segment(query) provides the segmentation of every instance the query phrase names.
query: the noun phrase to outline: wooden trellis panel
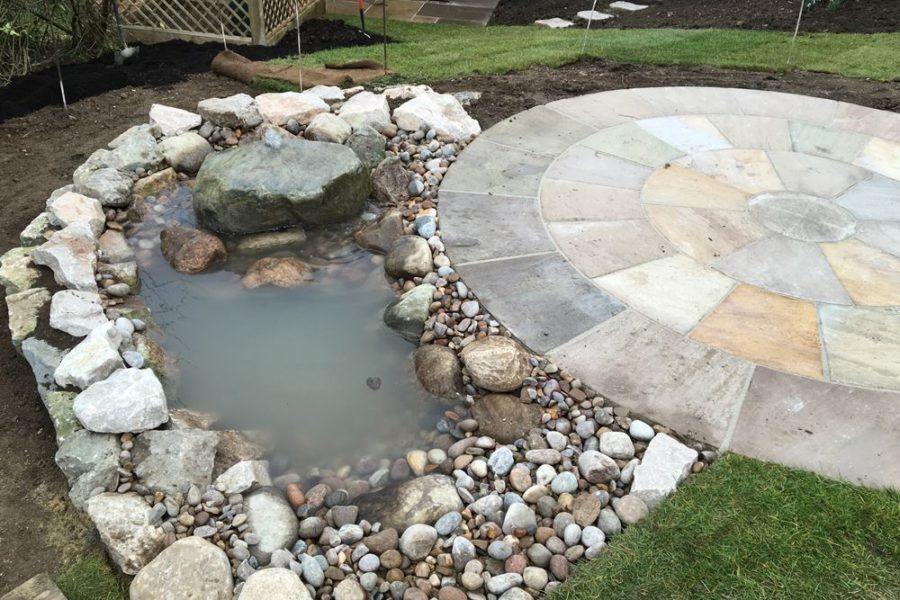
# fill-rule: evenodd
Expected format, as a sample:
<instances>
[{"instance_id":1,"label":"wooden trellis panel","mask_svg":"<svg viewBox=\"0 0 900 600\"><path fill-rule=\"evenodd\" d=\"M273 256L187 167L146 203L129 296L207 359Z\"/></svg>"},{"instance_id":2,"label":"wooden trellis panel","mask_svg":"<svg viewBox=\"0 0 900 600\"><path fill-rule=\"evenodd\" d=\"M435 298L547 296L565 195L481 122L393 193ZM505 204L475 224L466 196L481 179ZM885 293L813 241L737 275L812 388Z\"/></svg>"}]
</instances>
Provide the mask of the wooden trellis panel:
<instances>
[{"instance_id":1,"label":"wooden trellis panel","mask_svg":"<svg viewBox=\"0 0 900 600\"><path fill-rule=\"evenodd\" d=\"M224 36L227 41L233 43L272 45L278 41L295 20L295 2L302 16L312 12L322 12L324 8L323 0L118 0L124 28L133 39L148 42L177 38L199 41L221 40Z\"/></svg>"}]
</instances>

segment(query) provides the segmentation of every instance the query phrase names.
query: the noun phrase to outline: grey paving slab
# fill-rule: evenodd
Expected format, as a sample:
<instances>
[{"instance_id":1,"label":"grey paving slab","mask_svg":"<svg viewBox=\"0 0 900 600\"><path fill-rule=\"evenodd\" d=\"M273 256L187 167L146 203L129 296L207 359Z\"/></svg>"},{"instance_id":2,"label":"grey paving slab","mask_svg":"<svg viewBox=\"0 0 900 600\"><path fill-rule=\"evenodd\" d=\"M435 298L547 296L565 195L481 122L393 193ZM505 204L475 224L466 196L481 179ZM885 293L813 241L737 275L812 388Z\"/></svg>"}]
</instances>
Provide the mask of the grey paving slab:
<instances>
[{"instance_id":1,"label":"grey paving slab","mask_svg":"<svg viewBox=\"0 0 900 600\"><path fill-rule=\"evenodd\" d=\"M577 182L552 180L545 178L542 183L540 193L543 218L547 221L593 221L639 219L645 217L641 205L639 192L635 190L628 190Z\"/></svg>"},{"instance_id":2,"label":"grey paving slab","mask_svg":"<svg viewBox=\"0 0 900 600\"><path fill-rule=\"evenodd\" d=\"M832 100L771 91L744 89L736 90L732 92L740 112L746 115L751 115L780 118L826 126L830 124L838 108L838 103Z\"/></svg>"},{"instance_id":3,"label":"grey paving slab","mask_svg":"<svg viewBox=\"0 0 900 600\"><path fill-rule=\"evenodd\" d=\"M730 446L732 451L756 458L816 472L826 476L868 486L900 488L900 444L897 439L900 428L900 395L826 383L757 367L742 407Z\"/></svg>"},{"instance_id":4,"label":"grey paving slab","mask_svg":"<svg viewBox=\"0 0 900 600\"><path fill-rule=\"evenodd\" d=\"M555 247L542 224L538 198L451 192L440 193L440 214L443 239L448 254L455 263L462 263L544 252L554 251Z\"/></svg>"},{"instance_id":5,"label":"grey paving slab","mask_svg":"<svg viewBox=\"0 0 900 600\"><path fill-rule=\"evenodd\" d=\"M656 108L661 115L696 115L719 114L734 114L737 110L737 104L733 89L713 87L656 87L654 88L636 88L632 90L635 94Z\"/></svg>"},{"instance_id":6,"label":"grey paving slab","mask_svg":"<svg viewBox=\"0 0 900 600\"><path fill-rule=\"evenodd\" d=\"M791 122L790 127L792 146L794 151L851 163L860 153L870 140L869 136L853 132L822 127L799 122Z\"/></svg>"},{"instance_id":7,"label":"grey paving slab","mask_svg":"<svg viewBox=\"0 0 900 600\"><path fill-rule=\"evenodd\" d=\"M880 175L873 176L854 185L834 200L838 204L853 213L856 218L863 220L882 220L889 221L900 220L900 182Z\"/></svg>"},{"instance_id":8,"label":"grey paving slab","mask_svg":"<svg viewBox=\"0 0 900 600\"><path fill-rule=\"evenodd\" d=\"M675 251L672 245L664 238L645 220L590 222L556 222L547 224L552 237L565 257L586 276L592 278L633 266L652 260L674 255Z\"/></svg>"},{"instance_id":9,"label":"grey paving slab","mask_svg":"<svg viewBox=\"0 0 900 600\"><path fill-rule=\"evenodd\" d=\"M900 257L900 222L875 222L871 221L858 224L857 233L855 237L859 240L873 247L898 257Z\"/></svg>"},{"instance_id":10,"label":"grey paving slab","mask_svg":"<svg viewBox=\"0 0 900 600\"><path fill-rule=\"evenodd\" d=\"M740 281L784 295L807 300L847 305L853 303L817 245L780 236L770 236L757 241L715 261L713 267Z\"/></svg>"},{"instance_id":11,"label":"grey paving slab","mask_svg":"<svg viewBox=\"0 0 900 600\"><path fill-rule=\"evenodd\" d=\"M649 175L653 172L652 168L610 155L585 146L575 145L560 156L546 172L546 176L551 179L572 181L628 189L639 190Z\"/></svg>"},{"instance_id":12,"label":"grey paving slab","mask_svg":"<svg viewBox=\"0 0 900 600\"><path fill-rule=\"evenodd\" d=\"M663 114L658 108L651 104L631 90L615 90L615 91L592 94L551 102L546 107L562 113L585 124L598 128L603 128L640 119L658 116Z\"/></svg>"},{"instance_id":13,"label":"grey paving slab","mask_svg":"<svg viewBox=\"0 0 900 600\"><path fill-rule=\"evenodd\" d=\"M650 167L660 167L670 161L683 155L682 151L666 143L658 137L641 128L639 124L645 121L639 121L634 123L627 123L602 130L582 140L579 145Z\"/></svg>"},{"instance_id":14,"label":"grey paving slab","mask_svg":"<svg viewBox=\"0 0 900 600\"><path fill-rule=\"evenodd\" d=\"M596 390L636 413L665 423L682 433L717 446L721 444L748 384L754 368L753 364L692 341L632 310L626 310L592 329L589 333L550 351L550 355L555 361L576 373Z\"/></svg>"},{"instance_id":15,"label":"grey paving slab","mask_svg":"<svg viewBox=\"0 0 900 600\"><path fill-rule=\"evenodd\" d=\"M529 196L537 197L541 177L551 162L551 157L535 154L498 145L486 140L478 139L465 149L465 153L451 166L442 182L441 193L448 191Z\"/></svg>"},{"instance_id":16,"label":"grey paving slab","mask_svg":"<svg viewBox=\"0 0 900 600\"><path fill-rule=\"evenodd\" d=\"M482 134L481 138L535 153L557 156L573 144L596 132L595 128L581 123L556 111L549 109L544 106L538 106L501 121Z\"/></svg>"},{"instance_id":17,"label":"grey paving slab","mask_svg":"<svg viewBox=\"0 0 900 600\"><path fill-rule=\"evenodd\" d=\"M783 150L787 151L792 149L792 142L787 120L768 117L737 115L708 115L709 119L736 148L772 150Z\"/></svg>"},{"instance_id":18,"label":"grey paving slab","mask_svg":"<svg viewBox=\"0 0 900 600\"><path fill-rule=\"evenodd\" d=\"M769 157L786 189L827 198L832 198L842 193L854 185L870 176L865 169L840 161L799 153L792 152L770 151Z\"/></svg>"},{"instance_id":19,"label":"grey paving slab","mask_svg":"<svg viewBox=\"0 0 900 600\"><path fill-rule=\"evenodd\" d=\"M892 309L852 307L831 305L820 305L819 310L822 336L831 380L838 383L866 386L892 390L900 390L900 313Z\"/></svg>"},{"instance_id":20,"label":"grey paving slab","mask_svg":"<svg viewBox=\"0 0 900 600\"><path fill-rule=\"evenodd\" d=\"M528 346L538 352L544 352L566 342L620 312L624 308L616 299L596 287L582 276L559 253L458 266L458 271L486 308Z\"/></svg>"}]
</instances>

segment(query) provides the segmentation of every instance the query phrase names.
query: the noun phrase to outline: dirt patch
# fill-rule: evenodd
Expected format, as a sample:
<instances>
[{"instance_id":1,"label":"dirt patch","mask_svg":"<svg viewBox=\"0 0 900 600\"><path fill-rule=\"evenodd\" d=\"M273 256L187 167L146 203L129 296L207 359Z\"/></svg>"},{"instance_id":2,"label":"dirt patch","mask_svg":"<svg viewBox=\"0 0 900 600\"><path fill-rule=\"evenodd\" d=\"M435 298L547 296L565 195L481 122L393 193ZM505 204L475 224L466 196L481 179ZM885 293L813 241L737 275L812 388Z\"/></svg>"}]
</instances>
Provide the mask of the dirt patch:
<instances>
[{"instance_id":1,"label":"dirt patch","mask_svg":"<svg viewBox=\"0 0 900 600\"><path fill-rule=\"evenodd\" d=\"M62 67L67 99L70 103L109 91L126 87L154 87L178 83L190 75L209 71L212 60L223 48L221 43L196 44L182 41L173 41L164 43L140 46L140 52L124 66L115 66L113 54L106 54L94 60ZM17 116L22 116L45 106L61 104L58 78L55 67L15 79L6 88L0 88L0 121ZM301 40L304 53L340 47L359 46L381 43L381 36L366 33L341 21L318 19L300 24ZM265 60L297 54L296 30L291 30L274 46L232 46L231 49L252 60Z\"/></svg>"},{"instance_id":2,"label":"dirt patch","mask_svg":"<svg viewBox=\"0 0 900 600\"><path fill-rule=\"evenodd\" d=\"M632 12L608 9L609 2L598 2L596 10L617 15L614 19L593 23L592 28L682 28L687 29L714 28L794 31L799 9L799 0L744 0L736 1L714 0L634 0L635 3L649 5L648 9ZM894 32L900 30L900 3L895 0L847 0L837 10L828 10L822 3L805 12L801 27L801 32L850 32L861 33ZM539 19L557 17L573 20L577 12L591 9L589 2L570 0L501 0L488 24L493 25L528 25Z\"/></svg>"}]
</instances>

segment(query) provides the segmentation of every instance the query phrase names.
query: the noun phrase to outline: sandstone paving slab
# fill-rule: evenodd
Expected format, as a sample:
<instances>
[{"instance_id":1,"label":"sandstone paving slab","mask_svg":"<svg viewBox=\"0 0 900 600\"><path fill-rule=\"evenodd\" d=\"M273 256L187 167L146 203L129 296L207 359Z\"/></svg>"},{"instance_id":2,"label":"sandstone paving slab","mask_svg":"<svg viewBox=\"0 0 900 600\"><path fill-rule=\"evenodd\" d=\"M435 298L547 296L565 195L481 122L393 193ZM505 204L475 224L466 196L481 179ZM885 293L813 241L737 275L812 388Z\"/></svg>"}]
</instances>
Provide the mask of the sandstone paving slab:
<instances>
[{"instance_id":1,"label":"sandstone paving slab","mask_svg":"<svg viewBox=\"0 0 900 600\"><path fill-rule=\"evenodd\" d=\"M441 214L442 230L447 232L442 238L448 253L457 264L490 259L554 251L555 247L542 226L538 198L450 192L441 192Z\"/></svg>"},{"instance_id":2,"label":"sandstone paving slab","mask_svg":"<svg viewBox=\"0 0 900 600\"><path fill-rule=\"evenodd\" d=\"M769 156L786 189L826 198L835 197L869 176L865 170L840 161L793 152L771 151Z\"/></svg>"},{"instance_id":3,"label":"sandstone paving slab","mask_svg":"<svg viewBox=\"0 0 900 600\"><path fill-rule=\"evenodd\" d=\"M860 153L870 140L869 136L856 133L811 125L806 123L792 122L790 126L790 131L793 151L851 163Z\"/></svg>"},{"instance_id":4,"label":"sandstone paving slab","mask_svg":"<svg viewBox=\"0 0 900 600\"><path fill-rule=\"evenodd\" d=\"M575 145L560 156L546 172L548 178L637 190L642 187L646 179L652 172L651 168L617 157L606 154L583 145Z\"/></svg>"},{"instance_id":5,"label":"sandstone paving slab","mask_svg":"<svg viewBox=\"0 0 900 600\"><path fill-rule=\"evenodd\" d=\"M733 149L693 154L678 160L677 163L685 167L707 175L720 182L739 189L750 194L775 191L784 189L780 178L766 153L760 150Z\"/></svg>"},{"instance_id":6,"label":"sandstone paving slab","mask_svg":"<svg viewBox=\"0 0 900 600\"><path fill-rule=\"evenodd\" d=\"M499 122L483 134L480 138L534 153L557 156L573 144L595 132L595 128L584 124L560 113L541 105Z\"/></svg>"},{"instance_id":7,"label":"sandstone paving slab","mask_svg":"<svg viewBox=\"0 0 900 600\"><path fill-rule=\"evenodd\" d=\"M537 196L541 177L552 160L551 157L509 148L495 144L487 140L477 139L465 149L467 159L456 163L442 181L441 192L473 192L491 194Z\"/></svg>"},{"instance_id":8,"label":"sandstone paving slab","mask_svg":"<svg viewBox=\"0 0 900 600\"><path fill-rule=\"evenodd\" d=\"M659 235L646 220L630 221L586 222L563 222L549 223L548 227L560 250L572 264L586 276L592 278L659 258L673 255L675 251L665 238Z\"/></svg>"},{"instance_id":9,"label":"sandstone paving slab","mask_svg":"<svg viewBox=\"0 0 900 600\"><path fill-rule=\"evenodd\" d=\"M878 306L900 306L900 258L882 251L857 240L850 239L835 243L824 243L821 247L832 268L855 304L859 305Z\"/></svg>"},{"instance_id":10,"label":"sandstone paving slab","mask_svg":"<svg viewBox=\"0 0 900 600\"><path fill-rule=\"evenodd\" d=\"M710 345L759 364L809 377L822 378L823 374L816 307L813 303L785 297L751 286L739 285L691 334L690 338Z\"/></svg>"},{"instance_id":11,"label":"sandstone paving slab","mask_svg":"<svg viewBox=\"0 0 900 600\"><path fill-rule=\"evenodd\" d=\"M900 141L900 114L888 111L877 110L855 104L839 103L830 125L835 128L866 134L896 141Z\"/></svg>"},{"instance_id":12,"label":"sandstone paving slab","mask_svg":"<svg viewBox=\"0 0 900 600\"><path fill-rule=\"evenodd\" d=\"M477 291L479 300L489 307L491 312L522 341L535 351L544 352L567 341L616 314L624 308L616 299L593 285L576 271L561 255L553 254L458 266L458 271L468 284Z\"/></svg>"},{"instance_id":13,"label":"sandstone paving slab","mask_svg":"<svg viewBox=\"0 0 900 600\"><path fill-rule=\"evenodd\" d=\"M728 210L745 210L748 196L744 191L721 182L711 177L676 164L672 164L668 167L655 171L646 181L641 193L641 200L648 204L655 204Z\"/></svg>"},{"instance_id":14,"label":"sandstone paving slab","mask_svg":"<svg viewBox=\"0 0 900 600\"><path fill-rule=\"evenodd\" d=\"M604 128L638 119L648 118L667 114L637 94L635 90L617 90L610 92L604 92L560 100L549 103L547 107L570 117L585 124L598 128Z\"/></svg>"},{"instance_id":15,"label":"sandstone paving slab","mask_svg":"<svg viewBox=\"0 0 900 600\"><path fill-rule=\"evenodd\" d=\"M682 151L668 144L658 137L647 131L635 123L627 123L602 130L580 141L580 145L649 167L660 167L670 161L683 155Z\"/></svg>"},{"instance_id":16,"label":"sandstone paving slab","mask_svg":"<svg viewBox=\"0 0 900 600\"><path fill-rule=\"evenodd\" d=\"M900 180L900 141L890 141L879 138L873 138L866 146L854 163L855 164L895 180Z\"/></svg>"},{"instance_id":17,"label":"sandstone paving slab","mask_svg":"<svg viewBox=\"0 0 900 600\"><path fill-rule=\"evenodd\" d=\"M852 307L832 305L822 305L818 308L826 359L832 382L900 391L900 313L891 309Z\"/></svg>"},{"instance_id":18,"label":"sandstone paving slab","mask_svg":"<svg viewBox=\"0 0 900 600\"><path fill-rule=\"evenodd\" d=\"M675 247L702 264L709 265L720 257L729 255L766 235L766 231L747 213L729 210L712 210L674 206L646 205L646 212L649 220L657 230L661 234Z\"/></svg>"},{"instance_id":19,"label":"sandstone paving slab","mask_svg":"<svg viewBox=\"0 0 900 600\"><path fill-rule=\"evenodd\" d=\"M850 211L857 219L900 221L900 182L880 175L875 175L856 184L834 199L834 202Z\"/></svg>"},{"instance_id":20,"label":"sandstone paving slab","mask_svg":"<svg viewBox=\"0 0 900 600\"><path fill-rule=\"evenodd\" d=\"M781 118L825 126L830 124L836 113L838 106L837 102L827 99L777 92L747 89L734 89L733 94L737 109L745 115L750 115Z\"/></svg>"},{"instance_id":21,"label":"sandstone paving slab","mask_svg":"<svg viewBox=\"0 0 900 600\"><path fill-rule=\"evenodd\" d=\"M740 281L778 293L802 299L840 304L851 304L850 298L817 245L780 236L766 237L714 262L713 267Z\"/></svg>"},{"instance_id":22,"label":"sandstone paving slab","mask_svg":"<svg viewBox=\"0 0 900 600\"><path fill-rule=\"evenodd\" d=\"M709 115L708 118L731 143L732 147L739 148L788 151L792 149L792 141L788 121L784 119L754 116L722 114L724 115Z\"/></svg>"},{"instance_id":23,"label":"sandstone paving slab","mask_svg":"<svg viewBox=\"0 0 900 600\"><path fill-rule=\"evenodd\" d=\"M633 93L658 109L658 116L683 115L734 114L736 110L735 90L729 88L711 87L658 87L654 88L635 88Z\"/></svg>"},{"instance_id":24,"label":"sandstone paving slab","mask_svg":"<svg viewBox=\"0 0 900 600\"><path fill-rule=\"evenodd\" d=\"M595 221L639 219L645 215L640 202L640 195L638 191L577 182L544 179L541 186L540 196L542 217L547 221Z\"/></svg>"},{"instance_id":25,"label":"sandstone paving slab","mask_svg":"<svg viewBox=\"0 0 900 600\"><path fill-rule=\"evenodd\" d=\"M897 443L897 433L900 429L900 403L896 394L875 391L817 381L760 367L756 370L743 403L729 447L732 451L766 461L773 461L862 485L882 487L900 487L900 447Z\"/></svg>"},{"instance_id":26,"label":"sandstone paving slab","mask_svg":"<svg viewBox=\"0 0 900 600\"><path fill-rule=\"evenodd\" d=\"M875 248L876 248L900 258L900 222L864 222L859 224L855 238Z\"/></svg>"},{"instance_id":27,"label":"sandstone paving slab","mask_svg":"<svg viewBox=\"0 0 900 600\"><path fill-rule=\"evenodd\" d=\"M634 413L656 419L691 437L716 445L723 441L730 421L748 384L754 368L753 364L689 339L632 310L626 310L595 327L588 333L550 351L550 356L558 363L578 374L600 393L631 409Z\"/></svg>"},{"instance_id":28,"label":"sandstone paving slab","mask_svg":"<svg viewBox=\"0 0 900 600\"><path fill-rule=\"evenodd\" d=\"M673 147L685 153L691 153L732 148L732 145L706 117L694 115L690 116L673 116L642 120L637 123L638 127L651 134Z\"/></svg>"},{"instance_id":29,"label":"sandstone paving slab","mask_svg":"<svg viewBox=\"0 0 900 600\"><path fill-rule=\"evenodd\" d=\"M731 292L735 284L734 280L699 264L688 256L678 254L673 256L656 260L609 274L594 280L597 285L642 314L680 333L687 333Z\"/></svg>"}]
</instances>

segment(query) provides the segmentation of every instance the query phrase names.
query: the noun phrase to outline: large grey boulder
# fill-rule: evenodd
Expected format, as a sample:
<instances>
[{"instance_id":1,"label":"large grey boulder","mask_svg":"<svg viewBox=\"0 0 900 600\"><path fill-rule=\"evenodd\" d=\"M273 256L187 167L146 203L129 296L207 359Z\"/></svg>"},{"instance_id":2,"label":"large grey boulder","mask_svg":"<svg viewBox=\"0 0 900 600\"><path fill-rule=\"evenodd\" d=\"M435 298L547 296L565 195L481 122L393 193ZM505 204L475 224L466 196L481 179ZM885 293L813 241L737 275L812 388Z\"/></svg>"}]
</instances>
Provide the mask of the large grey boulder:
<instances>
[{"instance_id":1,"label":"large grey boulder","mask_svg":"<svg viewBox=\"0 0 900 600\"><path fill-rule=\"evenodd\" d=\"M359 508L360 515L371 522L381 522L384 528L394 528L401 531L416 523L432 524L448 512L461 512L464 507L452 479L446 475L432 474L410 480L390 485L380 490L359 496L355 501Z\"/></svg>"},{"instance_id":2,"label":"large grey boulder","mask_svg":"<svg viewBox=\"0 0 900 600\"><path fill-rule=\"evenodd\" d=\"M369 175L352 150L340 145L296 139L276 140L269 136L266 141L254 142L208 156L198 174L195 183L194 210L201 224L216 231L234 234L245 234L303 225L320 226L344 221L360 213L369 192Z\"/></svg>"},{"instance_id":3,"label":"large grey boulder","mask_svg":"<svg viewBox=\"0 0 900 600\"><path fill-rule=\"evenodd\" d=\"M270 568L258 571L252 574L243 585L240 596L241 600L312 600L310 593L301 581L298 575L288 568Z\"/></svg>"},{"instance_id":4,"label":"large grey boulder","mask_svg":"<svg viewBox=\"0 0 900 600\"><path fill-rule=\"evenodd\" d=\"M529 375L531 370L528 355L521 346L509 338L501 336L488 336L465 347L460 354L462 360L471 377L474 384L484 389L495 392L506 392L517 390L522 384L523 379Z\"/></svg>"},{"instance_id":5,"label":"large grey boulder","mask_svg":"<svg viewBox=\"0 0 900 600\"><path fill-rule=\"evenodd\" d=\"M132 459L135 464L134 474L148 487L154 490L161 490L170 495L180 492L187 492L192 484L203 490L211 483L219 432L199 430L159 430L145 432L135 438Z\"/></svg>"},{"instance_id":6,"label":"large grey boulder","mask_svg":"<svg viewBox=\"0 0 900 600\"><path fill-rule=\"evenodd\" d=\"M70 488L69 495L72 502L77 508L81 509L93 490L97 488L108 489L116 484L118 476L120 444L116 435L95 433L79 429L62 442L55 456L55 461L67 478Z\"/></svg>"},{"instance_id":7,"label":"large grey boulder","mask_svg":"<svg viewBox=\"0 0 900 600\"><path fill-rule=\"evenodd\" d=\"M54 374L55 382L62 387L74 386L80 389L84 389L95 383L104 379L116 370L124 367L124 363L118 351L122 341L122 335L116 327L114 322L108 321L93 330L90 334L70 351L61 361Z\"/></svg>"},{"instance_id":8,"label":"large grey boulder","mask_svg":"<svg viewBox=\"0 0 900 600\"><path fill-rule=\"evenodd\" d=\"M79 394L74 403L73 409L77 418L86 429L97 432L112 433L139 432L155 428L167 421L168 417L167 412L166 397L161 384L151 369L119 369L105 380L95 383Z\"/></svg>"},{"instance_id":9,"label":"large grey boulder","mask_svg":"<svg viewBox=\"0 0 900 600\"><path fill-rule=\"evenodd\" d=\"M97 291L95 272L97 261L97 240L88 223L76 222L55 233L51 239L34 250L30 257L35 264L47 266L53 271L56 282L70 289L93 292Z\"/></svg>"},{"instance_id":10,"label":"large grey boulder","mask_svg":"<svg viewBox=\"0 0 900 600\"><path fill-rule=\"evenodd\" d=\"M238 127L245 128L254 127L262 122L262 117L259 112L258 107L254 99L246 94L241 93L224 98L211 98L200 101L197 106L199 114L203 119L211 122L215 125L222 127L234 128Z\"/></svg>"},{"instance_id":11,"label":"large grey boulder","mask_svg":"<svg viewBox=\"0 0 900 600\"><path fill-rule=\"evenodd\" d=\"M435 286L428 284L423 284L413 288L387 306L383 315L384 322L406 339L413 342L418 342L423 332L424 323L429 317L431 304L436 290Z\"/></svg>"},{"instance_id":12,"label":"large grey boulder","mask_svg":"<svg viewBox=\"0 0 900 600\"><path fill-rule=\"evenodd\" d=\"M259 544L251 547L251 552L262 564L267 564L273 551L287 547L289 550L298 538L299 522L290 505L280 491L272 487L263 487L245 496L244 506L250 528L259 538Z\"/></svg>"},{"instance_id":13,"label":"large grey boulder","mask_svg":"<svg viewBox=\"0 0 900 600\"><path fill-rule=\"evenodd\" d=\"M651 509L657 505L667 496L674 492L678 485L686 478L698 456L697 452L668 435L661 433L654 436L648 445L641 462L635 469L630 494L640 499Z\"/></svg>"},{"instance_id":14,"label":"large grey boulder","mask_svg":"<svg viewBox=\"0 0 900 600\"><path fill-rule=\"evenodd\" d=\"M54 294L51 301L50 318L50 327L62 331L76 337L84 337L97 327L107 322L99 294L91 292L68 290L62 290Z\"/></svg>"},{"instance_id":15,"label":"large grey boulder","mask_svg":"<svg viewBox=\"0 0 900 600\"><path fill-rule=\"evenodd\" d=\"M161 528L151 524L151 507L141 496L132 492L123 494L108 492L91 497L86 503L86 511L100 534L101 540L105 545L112 560L125 574L135 575L157 555L165 546L165 533Z\"/></svg>"},{"instance_id":16,"label":"large grey boulder","mask_svg":"<svg viewBox=\"0 0 900 600\"><path fill-rule=\"evenodd\" d=\"M129 592L129 600L233 600L233 581L229 559L223 550L202 538L191 536L179 540L164 550L138 573L130 585Z\"/></svg>"}]
</instances>

